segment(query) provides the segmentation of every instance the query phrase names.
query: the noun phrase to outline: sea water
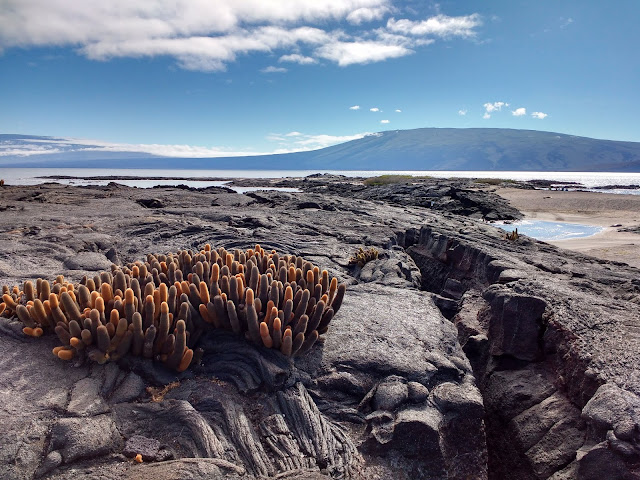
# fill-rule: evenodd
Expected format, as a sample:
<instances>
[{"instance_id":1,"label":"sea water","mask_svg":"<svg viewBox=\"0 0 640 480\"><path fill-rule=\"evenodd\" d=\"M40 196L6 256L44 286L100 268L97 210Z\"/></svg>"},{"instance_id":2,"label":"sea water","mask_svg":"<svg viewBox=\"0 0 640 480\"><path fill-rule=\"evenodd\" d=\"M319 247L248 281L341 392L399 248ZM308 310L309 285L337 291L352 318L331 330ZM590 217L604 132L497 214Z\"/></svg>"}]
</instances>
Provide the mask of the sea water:
<instances>
[{"instance_id":1,"label":"sea water","mask_svg":"<svg viewBox=\"0 0 640 480\"><path fill-rule=\"evenodd\" d=\"M587 237L603 232L606 228L597 226L559 222L536 220L520 220L522 221L513 222L506 224L502 222L496 222L493 224L508 232L512 232L517 228L519 234L523 234L532 238L545 241L551 241L564 240Z\"/></svg>"},{"instance_id":2,"label":"sea water","mask_svg":"<svg viewBox=\"0 0 640 480\"><path fill-rule=\"evenodd\" d=\"M383 175L398 175L429 176L437 178L496 178L520 181L541 179L560 182L576 182L588 189L610 185L640 185L640 173L579 172L467 171L435 171L327 170L177 170L131 169L58 168L0 168L0 176L7 184L20 185L31 185L45 182L47 176L66 176L79 178L54 180L60 183L79 185L106 185L109 180L90 180L89 177L113 176L125 176L143 178L164 176L164 180L117 180L118 183L145 188L157 185L172 185L183 184L200 187L223 185L225 180L237 178L273 178L302 177L317 173L326 173L351 177L369 177ZM618 189L609 193L640 194L640 189Z\"/></svg>"}]
</instances>

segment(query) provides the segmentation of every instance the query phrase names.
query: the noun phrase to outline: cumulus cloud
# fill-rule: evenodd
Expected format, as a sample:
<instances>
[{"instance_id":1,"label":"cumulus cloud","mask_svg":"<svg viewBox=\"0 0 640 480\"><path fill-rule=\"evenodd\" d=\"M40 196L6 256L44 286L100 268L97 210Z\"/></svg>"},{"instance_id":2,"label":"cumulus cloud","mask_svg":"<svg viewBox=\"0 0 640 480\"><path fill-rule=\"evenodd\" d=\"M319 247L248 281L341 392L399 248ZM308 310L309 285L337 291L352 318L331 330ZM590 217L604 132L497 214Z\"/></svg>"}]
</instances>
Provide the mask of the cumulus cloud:
<instances>
[{"instance_id":1,"label":"cumulus cloud","mask_svg":"<svg viewBox=\"0 0 640 480\"><path fill-rule=\"evenodd\" d=\"M260 70L263 73L284 73L288 71L287 68L281 67L269 66Z\"/></svg>"},{"instance_id":2,"label":"cumulus cloud","mask_svg":"<svg viewBox=\"0 0 640 480\"><path fill-rule=\"evenodd\" d=\"M526 108L522 107L512 111L512 115L515 116L522 116L526 115Z\"/></svg>"},{"instance_id":3,"label":"cumulus cloud","mask_svg":"<svg viewBox=\"0 0 640 480\"><path fill-rule=\"evenodd\" d=\"M458 112L459 115L462 116L467 116L465 115L469 112L465 109L460 109Z\"/></svg>"},{"instance_id":4,"label":"cumulus cloud","mask_svg":"<svg viewBox=\"0 0 640 480\"><path fill-rule=\"evenodd\" d=\"M266 2L262 0L217 0L213 2L186 0L153 0L138 2L87 0L82 2L40 0L5 0L0 26L0 38L3 44L11 46L42 45L86 44L107 39L126 41L130 39L187 37L226 33L245 25L317 22L343 18L359 8L375 8L387 4L387 0L313 0L293 0L277 2Z\"/></svg>"},{"instance_id":5,"label":"cumulus cloud","mask_svg":"<svg viewBox=\"0 0 640 480\"><path fill-rule=\"evenodd\" d=\"M340 41L335 41L321 46L316 49L314 53L320 57L334 62L343 67L355 64L364 64L382 61L392 58L396 58L405 56L414 53L414 51L402 45L395 45L377 41L369 41L363 40L350 42Z\"/></svg>"},{"instance_id":6,"label":"cumulus cloud","mask_svg":"<svg viewBox=\"0 0 640 480\"><path fill-rule=\"evenodd\" d=\"M308 65L323 59L344 66L379 62L412 54L416 49L433 43L435 38L442 39L453 37L469 38L476 36L476 28L482 24L479 14L452 17L441 14L421 20L386 18L393 11L392 0L291 0L267 3L263 0L218 0L211 2L188 0L147 0L139 2L87 0L80 2L65 0L3 0L3 7L0 11L0 49L40 47L71 47L89 59L105 61L114 58L133 58L167 56L174 58L181 68L202 71L220 71L243 55L262 53L266 55L279 55L279 61ZM346 21L355 26L348 33L340 29L340 23Z\"/></svg>"},{"instance_id":7,"label":"cumulus cloud","mask_svg":"<svg viewBox=\"0 0 640 480\"><path fill-rule=\"evenodd\" d=\"M124 41L103 40L83 46L80 51L91 59L102 60L118 57L147 57L161 55L174 56L181 67L186 69L210 71L223 70L228 62L235 61L238 55L254 52L268 53L275 49L292 47L302 44L317 45L329 41L332 37L326 32L318 28L304 27L289 29L281 27L263 26L249 30L241 29L224 35L212 37L202 36L171 38L157 38L131 39Z\"/></svg>"},{"instance_id":8,"label":"cumulus cloud","mask_svg":"<svg viewBox=\"0 0 640 480\"><path fill-rule=\"evenodd\" d=\"M374 107L369 109L371 110L369 111L374 112L380 112L380 109L378 107Z\"/></svg>"},{"instance_id":9,"label":"cumulus cloud","mask_svg":"<svg viewBox=\"0 0 640 480\"><path fill-rule=\"evenodd\" d=\"M490 119L491 117L491 115L487 112L485 112L482 118L485 119Z\"/></svg>"},{"instance_id":10,"label":"cumulus cloud","mask_svg":"<svg viewBox=\"0 0 640 480\"><path fill-rule=\"evenodd\" d=\"M346 16L347 21L355 25L360 25L361 23L370 22L374 20L379 20L384 17L385 14L389 12L390 9L386 6L381 6L379 7L372 7L374 8L366 7L358 8L350 13Z\"/></svg>"},{"instance_id":11,"label":"cumulus cloud","mask_svg":"<svg viewBox=\"0 0 640 480\"><path fill-rule=\"evenodd\" d=\"M530 115L533 117L541 120L547 117L548 115L548 114L541 112L534 112Z\"/></svg>"},{"instance_id":12,"label":"cumulus cloud","mask_svg":"<svg viewBox=\"0 0 640 480\"><path fill-rule=\"evenodd\" d=\"M508 107L509 105L510 104L500 101L496 102L490 103L486 103L483 105L486 111L486 113L491 113L495 111L499 111L501 110L503 106Z\"/></svg>"},{"instance_id":13,"label":"cumulus cloud","mask_svg":"<svg viewBox=\"0 0 640 480\"><path fill-rule=\"evenodd\" d=\"M348 108L351 110L359 110L360 108L360 106L358 105L354 105Z\"/></svg>"},{"instance_id":14,"label":"cumulus cloud","mask_svg":"<svg viewBox=\"0 0 640 480\"><path fill-rule=\"evenodd\" d=\"M389 124L390 122L389 120L385 119L383 120L381 120L380 123L383 124Z\"/></svg>"},{"instance_id":15,"label":"cumulus cloud","mask_svg":"<svg viewBox=\"0 0 640 480\"><path fill-rule=\"evenodd\" d=\"M420 36L431 35L445 38L457 36L460 37L471 37L476 35L475 28L482 24L481 18L478 14L474 14L465 16L451 17L441 14L435 16L422 21L414 21L407 19L396 20L392 18L388 20L387 27L390 31L405 34Z\"/></svg>"},{"instance_id":16,"label":"cumulus cloud","mask_svg":"<svg viewBox=\"0 0 640 480\"><path fill-rule=\"evenodd\" d=\"M400 109L396 109L395 111L396 113L400 113L403 111Z\"/></svg>"},{"instance_id":17,"label":"cumulus cloud","mask_svg":"<svg viewBox=\"0 0 640 480\"><path fill-rule=\"evenodd\" d=\"M296 63L302 65L316 64L318 61L311 57L306 56L299 54L291 54L287 55L284 55L279 58L278 62L289 62Z\"/></svg>"}]
</instances>

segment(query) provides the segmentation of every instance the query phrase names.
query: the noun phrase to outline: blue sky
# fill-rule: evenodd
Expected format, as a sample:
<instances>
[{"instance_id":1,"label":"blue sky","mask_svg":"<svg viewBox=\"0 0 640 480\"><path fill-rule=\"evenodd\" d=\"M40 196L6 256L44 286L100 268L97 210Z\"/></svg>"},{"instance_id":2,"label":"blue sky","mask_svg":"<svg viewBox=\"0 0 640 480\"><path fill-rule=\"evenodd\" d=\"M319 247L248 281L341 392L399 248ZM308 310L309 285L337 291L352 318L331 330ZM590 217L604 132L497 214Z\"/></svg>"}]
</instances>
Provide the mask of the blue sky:
<instances>
[{"instance_id":1,"label":"blue sky","mask_svg":"<svg viewBox=\"0 0 640 480\"><path fill-rule=\"evenodd\" d=\"M637 115L640 110L640 28L640 3L636 0L578 0L408 1L382 0L161 0L137 2L122 0L4 0L0 6L0 132L89 139L110 149L129 148L170 155L205 156L251 152L263 153L319 148L381 130L429 127L497 127L545 130L606 139L640 141Z\"/></svg>"}]
</instances>

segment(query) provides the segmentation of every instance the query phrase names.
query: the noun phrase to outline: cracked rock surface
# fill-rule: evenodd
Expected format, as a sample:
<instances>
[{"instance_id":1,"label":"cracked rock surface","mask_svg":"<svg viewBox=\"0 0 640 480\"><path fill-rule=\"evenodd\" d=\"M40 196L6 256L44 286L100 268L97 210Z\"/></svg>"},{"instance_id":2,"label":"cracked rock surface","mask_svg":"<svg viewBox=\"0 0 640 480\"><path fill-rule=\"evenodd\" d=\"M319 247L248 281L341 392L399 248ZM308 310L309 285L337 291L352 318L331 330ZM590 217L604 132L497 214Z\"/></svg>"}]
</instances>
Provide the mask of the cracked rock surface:
<instances>
[{"instance_id":1,"label":"cracked rock surface","mask_svg":"<svg viewBox=\"0 0 640 480\"><path fill-rule=\"evenodd\" d=\"M112 184L106 187L67 187L53 184L1 188L0 245L0 283L11 285L62 274L75 281L115 261L127 263L143 259L146 253L160 253L205 245L246 248L259 243L265 248L302 256L349 284L342 308L321 340L306 356L287 359L275 351L258 348L227 332L213 331L201 337L202 362L180 375L139 359L124 359L117 364L94 365L60 361L50 353L56 342L51 335L36 339L23 336L19 323L0 317L0 404L4 430L0 440L0 479L132 478L461 479L596 478L602 461L610 463L613 478L634 478L639 442L638 308L640 289L637 270L563 251L526 238L507 243L495 229L473 219L401 201L404 190L381 191L374 199L350 198L344 186L319 188L302 193L258 192L242 196L225 189L156 188L151 192ZM349 258L361 247L377 247L380 257L361 268L349 267ZM487 210L492 199L477 192L458 196L458 203Z\"/></svg>"}]
</instances>

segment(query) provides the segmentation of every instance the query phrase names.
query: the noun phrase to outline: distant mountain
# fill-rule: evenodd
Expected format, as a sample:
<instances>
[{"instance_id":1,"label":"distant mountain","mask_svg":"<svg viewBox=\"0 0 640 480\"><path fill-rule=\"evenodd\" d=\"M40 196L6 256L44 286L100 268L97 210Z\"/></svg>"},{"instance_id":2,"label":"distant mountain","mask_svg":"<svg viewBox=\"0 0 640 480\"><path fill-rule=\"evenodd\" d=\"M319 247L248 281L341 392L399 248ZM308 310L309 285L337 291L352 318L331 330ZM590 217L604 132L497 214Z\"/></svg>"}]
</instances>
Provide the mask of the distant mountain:
<instances>
[{"instance_id":1,"label":"distant mountain","mask_svg":"<svg viewBox=\"0 0 640 480\"><path fill-rule=\"evenodd\" d=\"M384 131L356 140L314 151L245 157L199 158L171 158L137 152L111 151L97 145L75 144L65 139L19 135L0 135L0 166L135 168L231 169L388 170L484 170L507 171L585 171L640 172L640 143L604 140L540 131L505 129L484 129L422 128L411 130ZM28 156L20 155L20 151L26 151L31 147L40 149L42 153Z\"/></svg>"}]
</instances>

